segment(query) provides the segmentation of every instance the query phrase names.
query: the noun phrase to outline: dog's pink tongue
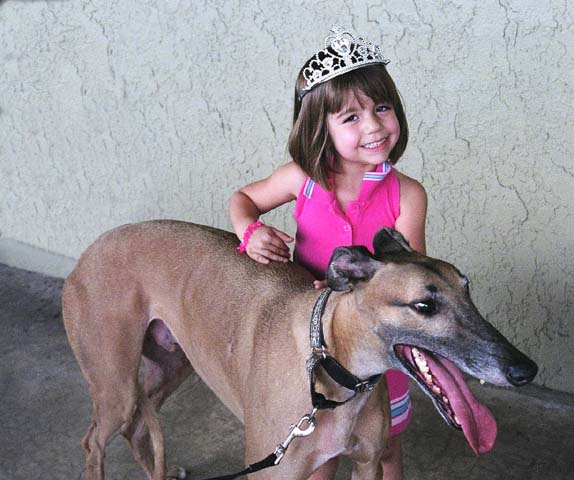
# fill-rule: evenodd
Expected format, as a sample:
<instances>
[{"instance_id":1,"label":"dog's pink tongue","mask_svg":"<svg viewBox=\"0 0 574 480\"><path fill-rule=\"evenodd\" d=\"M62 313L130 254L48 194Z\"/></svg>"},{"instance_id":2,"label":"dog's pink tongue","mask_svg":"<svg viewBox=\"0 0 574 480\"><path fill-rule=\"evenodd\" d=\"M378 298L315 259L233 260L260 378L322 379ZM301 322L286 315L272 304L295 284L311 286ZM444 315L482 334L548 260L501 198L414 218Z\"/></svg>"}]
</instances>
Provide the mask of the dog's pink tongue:
<instances>
[{"instance_id":1,"label":"dog's pink tongue","mask_svg":"<svg viewBox=\"0 0 574 480\"><path fill-rule=\"evenodd\" d=\"M487 407L480 403L473 395L463 378L461 373L456 366L445 358L425 355L427 361L433 375L437 379L449 400L452 407L461 425L466 438L472 448L477 455L485 453L492 449L497 435L497 424L492 414Z\"/></svg>"}]
</instances>

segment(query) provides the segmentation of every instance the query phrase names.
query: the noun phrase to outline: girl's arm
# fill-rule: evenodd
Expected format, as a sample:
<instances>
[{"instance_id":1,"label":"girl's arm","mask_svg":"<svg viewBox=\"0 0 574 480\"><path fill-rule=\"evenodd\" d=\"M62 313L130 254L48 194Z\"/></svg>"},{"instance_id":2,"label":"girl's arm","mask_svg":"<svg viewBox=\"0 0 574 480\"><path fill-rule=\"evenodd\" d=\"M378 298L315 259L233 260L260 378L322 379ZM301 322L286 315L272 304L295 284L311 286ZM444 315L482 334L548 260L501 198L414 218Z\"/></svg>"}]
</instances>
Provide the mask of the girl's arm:
<instances>
[{"instance_id":1,"label":"girl's arm","mask_svg":"<svg viewBox=\"0 0 574 480\"><path fill-rule=\"evenodd\" d=\"M230 217L233 229L239 239L243 239L245 230L263 214L283 204L296 199L300 189L307 176L300 167L294 163L290 162L276 170L271 176L243 187L232 195L230 201ZM267 264L272 260L286 262L291 258L289 248L286 244L294 240L291 236L277 229L267 226L263 226L256 229L252 234L246 247L246 252L249 257L261 263Z\"/></svg>"},{"instance_id":2,"label":"girl's arm","mask_svg":"<svg viewBox=\"0 0 574 480\"><path fill-rule=\"evenodd\" d=\"M427 195L423 186L417 181L399 172L396 172L400 183L400 214L396 221L395 228L407 239L412 249L422 254L426 254L425 231L425 227L427 207Z\"/></svg>"}]
</instances>

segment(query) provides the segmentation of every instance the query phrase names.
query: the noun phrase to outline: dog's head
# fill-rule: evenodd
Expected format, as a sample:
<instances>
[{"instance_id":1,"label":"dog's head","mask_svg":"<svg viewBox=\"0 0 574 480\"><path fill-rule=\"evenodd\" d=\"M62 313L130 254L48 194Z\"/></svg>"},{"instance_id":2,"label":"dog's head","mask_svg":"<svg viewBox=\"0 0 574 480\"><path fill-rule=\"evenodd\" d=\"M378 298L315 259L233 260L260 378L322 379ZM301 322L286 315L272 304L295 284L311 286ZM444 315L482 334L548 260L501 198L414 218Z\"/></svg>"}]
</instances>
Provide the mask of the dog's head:
<instances>
[{"instance_id":1,"label":"dog's head","mask_svg":"<svg viewBox=\"0 0 574 480\"><path fill-rule=\"evenodd\" d=\"M327 283L333 290L350 292L349 301L354 302L360 324L355 327L366 348L377 348L379 359L384 369L397 368L408 374L433 401L437 409L450 426L463 430L471 446L477 454L491 449L496 435L496 425L489 411L474 398L464 381L460 370L487 382L501 386L519 386L531 382L537 373L537 365L512 345L489 323L481 316L470 298L468 279L451 264L413 252L401 234L385 227L374 238L374 255L362 246L336 248L327 269Z\"/></svg>"}]
</instances>

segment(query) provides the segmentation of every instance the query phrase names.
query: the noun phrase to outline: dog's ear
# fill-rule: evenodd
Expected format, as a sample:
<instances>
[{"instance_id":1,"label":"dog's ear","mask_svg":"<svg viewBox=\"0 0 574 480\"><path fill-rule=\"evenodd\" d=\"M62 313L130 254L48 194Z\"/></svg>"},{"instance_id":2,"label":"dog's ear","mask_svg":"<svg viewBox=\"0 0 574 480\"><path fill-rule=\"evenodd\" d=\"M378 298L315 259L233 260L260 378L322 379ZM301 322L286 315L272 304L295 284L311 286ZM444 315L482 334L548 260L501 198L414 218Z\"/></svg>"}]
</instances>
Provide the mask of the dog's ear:
<instances>
[{"instance_id":1,"label":"dog's ear","mask_svg":"<svg viewBox=\"0 0 574 480\"><path fill-rule=\"evenodd\" d=\"M375 256L378 259L385 255L403 252L412 252L412 249L402 234L395 230L387 227L384 227L377 232L373 241Z\"/></svg>"},{"instance_id":2,"label":"dog's ear","mask_svg":"<svg viewBox=\"0 0 574 480\"><path fill-rule=\"evenodd\" d=\"M354 246L352 247L339 247L335 249L332 255L328 266L326 275L327 285L335 291L348 291L353 289L357 283L370 280L376 271L379 264L373 257L367 248L363 246Z\"/></svg>"}]
</instances>

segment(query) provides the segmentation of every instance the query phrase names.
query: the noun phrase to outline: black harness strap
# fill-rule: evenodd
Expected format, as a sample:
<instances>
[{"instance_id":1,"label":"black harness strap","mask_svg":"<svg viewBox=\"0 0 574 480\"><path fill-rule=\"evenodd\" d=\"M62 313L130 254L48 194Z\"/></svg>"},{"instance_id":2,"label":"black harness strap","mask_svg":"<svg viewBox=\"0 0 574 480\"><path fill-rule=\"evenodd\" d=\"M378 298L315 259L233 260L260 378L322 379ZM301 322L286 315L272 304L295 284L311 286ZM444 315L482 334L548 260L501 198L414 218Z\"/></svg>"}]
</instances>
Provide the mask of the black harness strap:
<instances>
[{"instance_id":1,"label":"black harness strap","mask_svg":"<svg viewBox=\"0 0 574 480\"><path fill-rule=\"evenodd\" d=\"M309 371L311 397L313 406L319 410L328 409L333 409L346 403L354 399L357 394L367 392L373 389L382 375L378 374L372 376L365 380L361 380L346 369L335 359L327 354L325 356L317 361L315 367ZM354 392L350 397L342 401L329 400L322 394L316 391L315 385L314 374L316 366L321 366L330 377L337 383L345 388Z\"/></svg>"},{"instance_id":2,"label":"black harness strap","mask_svg":"<svg viewBox=\"0 0 574 480\"><path fill-rule=\"evenodd\" d=\"M372 387L380 378L382 374L377 374L370 377L366 380L362 380L357 377L344 368L336 359L328 355L323 359L319 363L334 381L344 387L357 393L361 393L365 391L369 391L372 383Z\"/></svg>"}]
</instances>

